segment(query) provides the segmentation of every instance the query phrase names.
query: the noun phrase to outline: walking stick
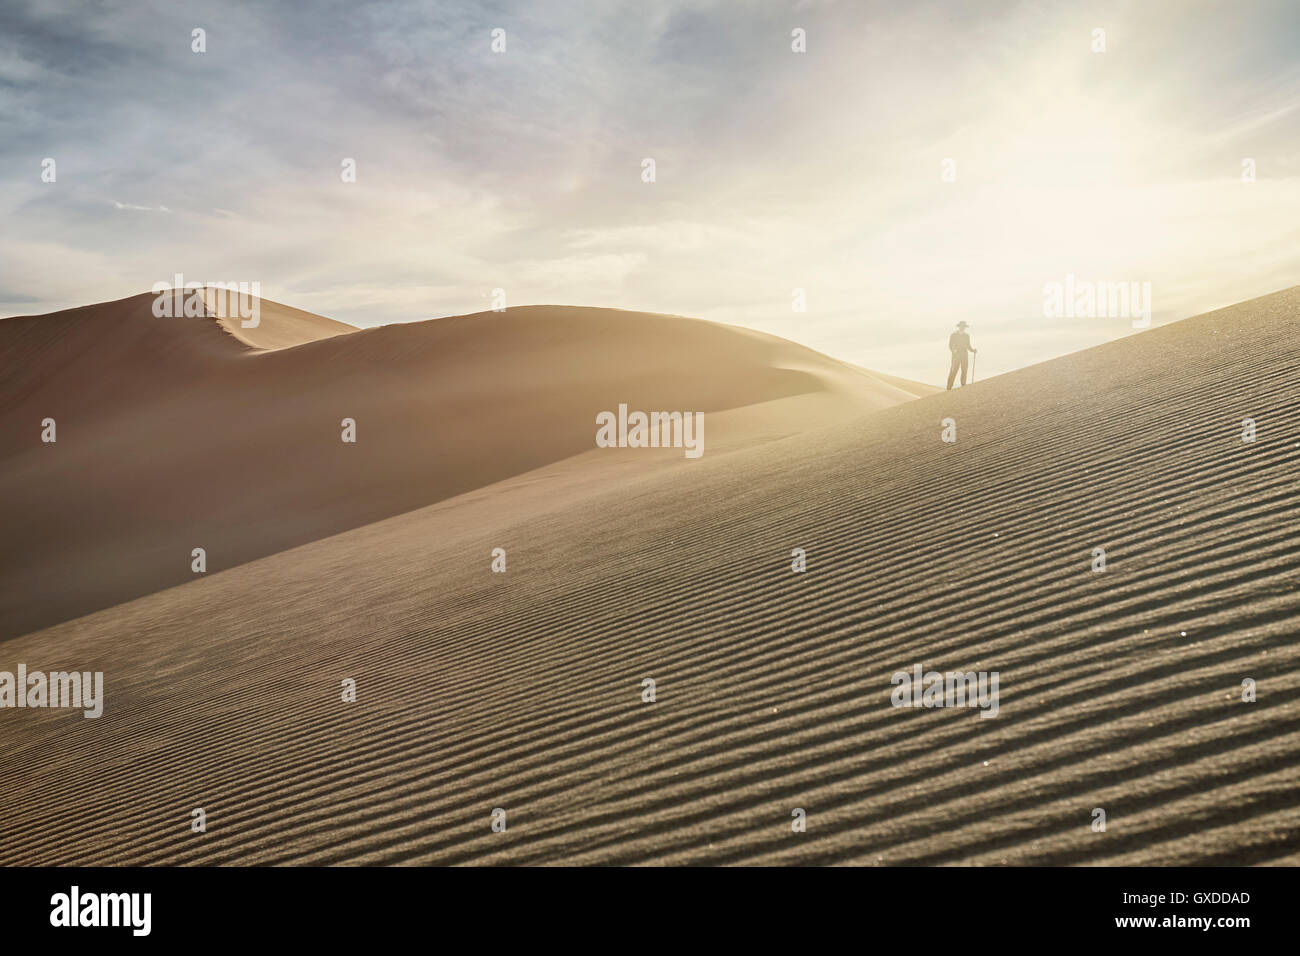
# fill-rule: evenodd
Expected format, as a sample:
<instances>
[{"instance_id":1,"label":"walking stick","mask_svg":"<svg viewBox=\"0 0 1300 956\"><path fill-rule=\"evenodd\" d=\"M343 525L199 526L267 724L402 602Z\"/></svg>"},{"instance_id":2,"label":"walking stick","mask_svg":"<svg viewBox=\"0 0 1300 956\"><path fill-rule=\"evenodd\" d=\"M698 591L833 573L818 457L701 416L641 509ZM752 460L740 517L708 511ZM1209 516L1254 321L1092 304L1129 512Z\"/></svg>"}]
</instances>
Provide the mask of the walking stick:
<instances>
[{"instance_id":1,"label":"walking stick","mask_svg":"<svg viewBox=\"0 0 1300 956\"><path fill-rule=\"evenodd\" d=\"M977 353L972 353L971 362L971 384L974 384L975 380L975 362L977 357Z\"/></svg>"}]
</instances>

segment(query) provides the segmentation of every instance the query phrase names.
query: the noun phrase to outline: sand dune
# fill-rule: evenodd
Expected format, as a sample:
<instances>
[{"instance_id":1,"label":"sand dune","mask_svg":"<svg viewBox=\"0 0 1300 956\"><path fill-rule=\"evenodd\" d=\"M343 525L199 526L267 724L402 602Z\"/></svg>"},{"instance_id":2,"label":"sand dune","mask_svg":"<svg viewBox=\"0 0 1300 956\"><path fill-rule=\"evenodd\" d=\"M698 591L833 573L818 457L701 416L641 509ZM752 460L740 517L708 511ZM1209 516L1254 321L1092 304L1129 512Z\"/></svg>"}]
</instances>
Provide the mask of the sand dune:
<instances>
[{"instance_id":1,"label":"sand dune","mask_svg":"<svg viewBox=\"0 0 1300 956\"><path fill-rule=\"evenodd\" d=\"M156 318L148 295L65 312L0 320L0 349L6 357L6 377L0 385L0 419L6 439L0 461L0 491L8 543L0 562L0 639L191 580L191 549L204 548L211 572L445 499L594 449L595 413L623 402L645 409L691 409L711 413L707 444L711 456L911 398L929 387L888 381L777 338L697 320L595 309L532 307L361 331L265 300L257 328L243 331L237 319ZM41 421L56 420L58 442L41 443ZM340 441L344 418L356 421L357 444ZM663 467L683 464L678 451L658 456Z\"/></svg>"},{"instance_id":2,"label":"sand dune","mask_svg":"<svg viewBox=\"0 0 1300 956\"><path fill-rule=\"evenodd\" d=\"M218 320L218 325L239 340L254 348L268 350L288 348L314 341L356 331L354 327L324 317L263 298L248 296L243 299L224 290L206 289L204 299L208 313ZM239 311L241 304L250 312L254 301L257 306L256 322L251 316L241 315Z\"/></svg>"},{"instance_id":3,"label":"sand dune","mask_svg":"<svg viewBox=\"0 0 1300 956\"><path fill-rule=\"evenodd\" d=\"M1300 850L1300 694L1294 634L1300 622L1300 544L1296 544L1300 412L1295 401L1297 288L987 381L705 457L687 467L628 468L593 479L589 455L522 454L476 472L472 491L438 484L443 500L6 642L8 660L105 670L108 702L99 721L52 711L10 711L0 723L0 782L7 796L0 863L987 863L1293 863ZM664 391L572 352L574 340L510 314L487 336L480 316L314 342L286 353L322 411L321 442L372 384L341 356L430 367L455 344L459 360L438 365L448 395L505 387L512 399L546 405L520 424L568 440L555 415L612 388L678 406L722 401L686 371ZM1000 672L1000 715L890 707L891 675L917 665ZM739 362L743 347L715 327L638 316L644 343L713 338ZM329 450L304 462L289 488L243 485L283 506L340 468ZM457 375L475 343L520 355L503 384ZM764 373L746 397L770 400L809 387L805 376ZM592 393L541 399L541 378L600 383ZM579 340L619 335L600 314L576 312ZM397 438L364 453L371 473L396 467ZM265 392L233 414L276 416ZM771 369L774 345L757 339L752 365ZM507 548L508 573L489 573L491 548ZM342 678L358 680L359 702L339 702ZM191 808L208 811L208 833L190 833ZM808 571L790 572L793 547L808 549ZM393 386L376 400L400 406L409 386ZM791 833L792 809L807 810L808 833ZM940 441L941 420L956 419L958 442ZM1257 420L1258 441L1241 442L1242 418ZM490 831L493 808L507 810L507 832ZM1258 681L1258 701L1241 701L1242 679ZM1096 807L1108 811L1107 833L1089 829ZM640 700L645 677L657 681L657 703ZM1096 546L1109 554L1105 573L1089 568Z\"/></svg>"}]
</instances>

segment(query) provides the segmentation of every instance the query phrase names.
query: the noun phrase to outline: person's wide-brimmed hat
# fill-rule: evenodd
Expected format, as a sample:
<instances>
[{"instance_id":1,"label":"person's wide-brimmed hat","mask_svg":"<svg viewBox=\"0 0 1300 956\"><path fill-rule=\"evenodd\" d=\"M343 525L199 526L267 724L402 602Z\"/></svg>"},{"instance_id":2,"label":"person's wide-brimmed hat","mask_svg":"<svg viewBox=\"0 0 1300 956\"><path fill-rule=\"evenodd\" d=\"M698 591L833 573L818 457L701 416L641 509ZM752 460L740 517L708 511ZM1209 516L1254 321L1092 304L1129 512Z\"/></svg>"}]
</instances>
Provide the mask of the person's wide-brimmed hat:
<instances>
[{"instance_id":1,"label":"person's wide-brimmed hat","mask_svg":"<svg viewBox=\"0 0 1300 956\"><path fill-rule=\"evenodd\" d=\"M964 328L968 327L968 323L963 320L957 322L957 328Z\"/></svg>"}]
</instances>

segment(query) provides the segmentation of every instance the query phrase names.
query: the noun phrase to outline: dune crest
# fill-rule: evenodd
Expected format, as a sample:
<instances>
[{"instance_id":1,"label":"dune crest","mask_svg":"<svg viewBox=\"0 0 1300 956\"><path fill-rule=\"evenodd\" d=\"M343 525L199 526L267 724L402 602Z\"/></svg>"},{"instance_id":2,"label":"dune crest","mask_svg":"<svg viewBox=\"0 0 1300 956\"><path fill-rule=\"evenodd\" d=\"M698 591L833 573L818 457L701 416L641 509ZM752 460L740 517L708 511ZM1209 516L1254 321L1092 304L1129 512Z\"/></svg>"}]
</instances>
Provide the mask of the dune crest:
<instances>
[{"instance_id":1,"label":"dune crest","mask_svg":"<svg viewBox=\"0 0 1300 956\"><path fill-rule=\"evenodd\" d=\"M249 328L244 325L250 320L239 315L237 302L232 305L232 297L220 290L206 289L204 297L209 314L216 318L219 325L237 339L255 349L266 350L290 348L310 342L358 331L355 327L257 296L257 323Z\"/></svg>"}]
</instances>

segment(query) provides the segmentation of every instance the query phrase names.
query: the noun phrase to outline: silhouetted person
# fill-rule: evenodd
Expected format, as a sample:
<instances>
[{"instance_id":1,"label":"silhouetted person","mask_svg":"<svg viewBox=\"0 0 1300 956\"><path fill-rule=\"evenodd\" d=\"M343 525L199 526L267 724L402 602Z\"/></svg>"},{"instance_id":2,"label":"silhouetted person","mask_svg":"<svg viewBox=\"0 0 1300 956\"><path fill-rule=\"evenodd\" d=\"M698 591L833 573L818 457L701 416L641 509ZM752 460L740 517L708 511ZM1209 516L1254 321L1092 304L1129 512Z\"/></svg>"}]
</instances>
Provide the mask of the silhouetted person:
<instances>
[{"instance_id":1,"label":"silhouetted person","mask_svg":"<svg viewBox=\"0 0 1300 956\"><path fill-rule=\"evenodd\" d=\"M952 358L947 383L947 389L952 390L954 380L960 369L961 385L965 386L967 380L968 354L977 352L970 344L970 337L965 331L969 324L964 321L958 321L956 330L950 335L949 346Z\"/></svg>"}]
</instances>

